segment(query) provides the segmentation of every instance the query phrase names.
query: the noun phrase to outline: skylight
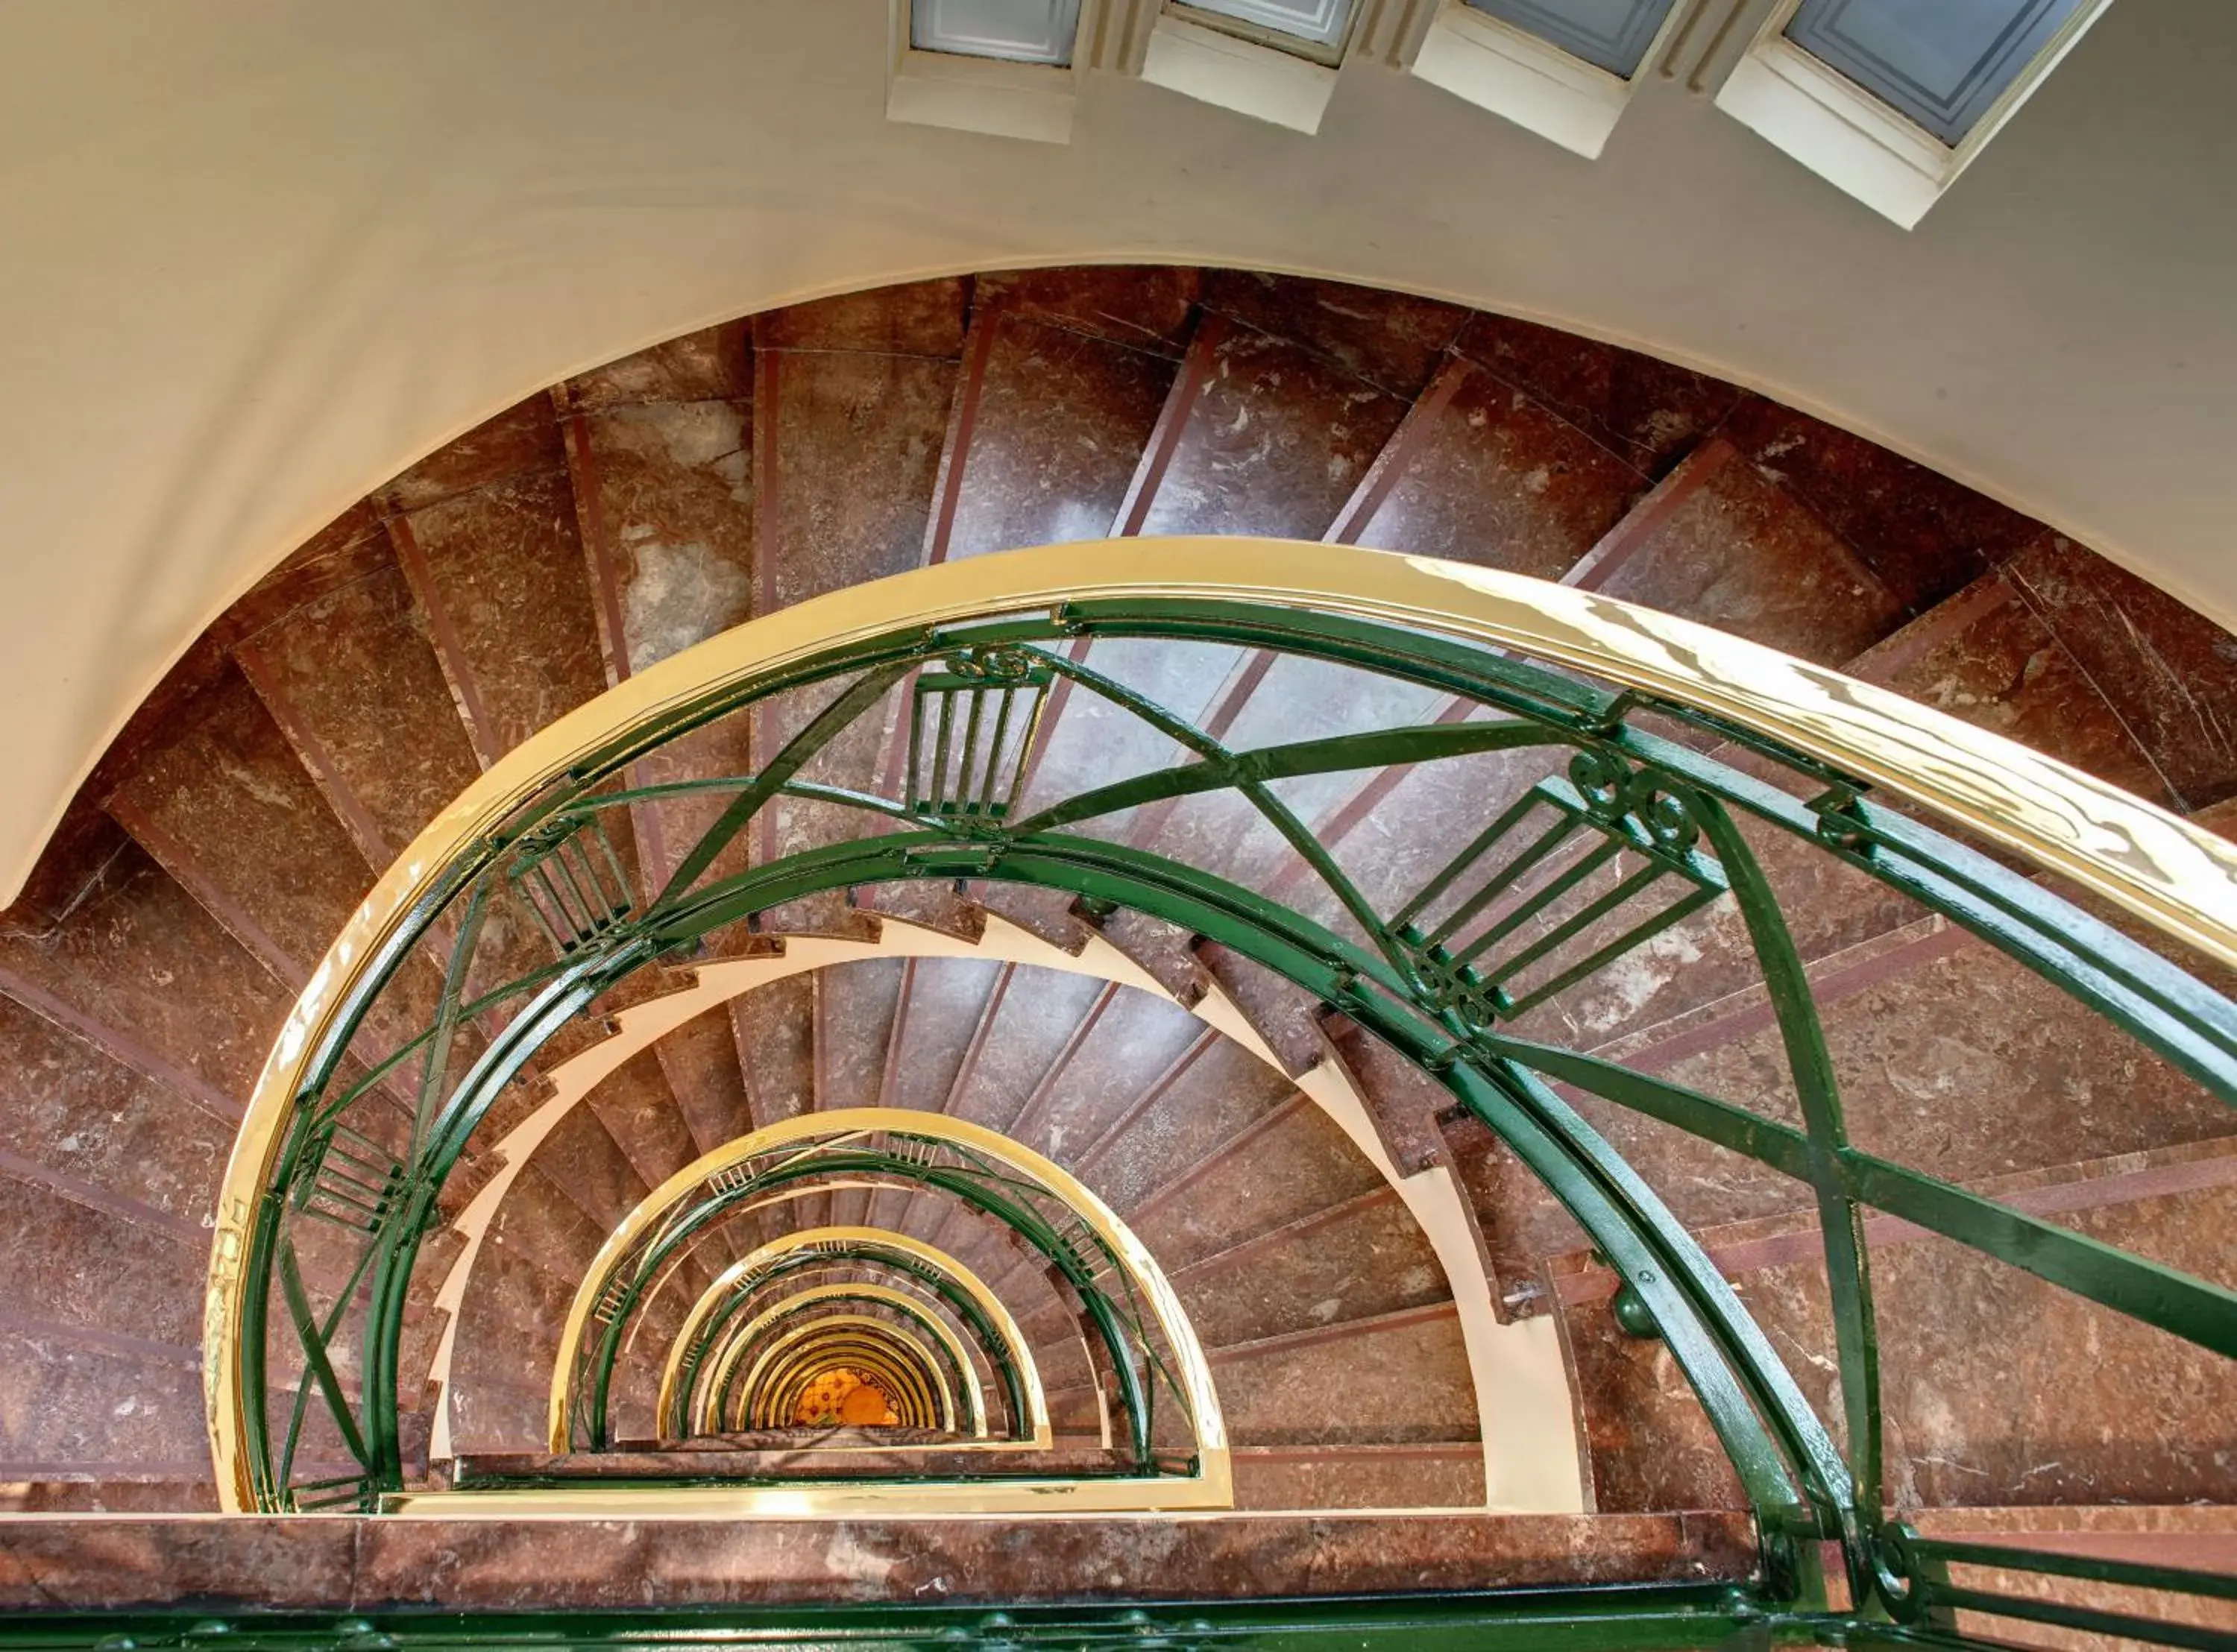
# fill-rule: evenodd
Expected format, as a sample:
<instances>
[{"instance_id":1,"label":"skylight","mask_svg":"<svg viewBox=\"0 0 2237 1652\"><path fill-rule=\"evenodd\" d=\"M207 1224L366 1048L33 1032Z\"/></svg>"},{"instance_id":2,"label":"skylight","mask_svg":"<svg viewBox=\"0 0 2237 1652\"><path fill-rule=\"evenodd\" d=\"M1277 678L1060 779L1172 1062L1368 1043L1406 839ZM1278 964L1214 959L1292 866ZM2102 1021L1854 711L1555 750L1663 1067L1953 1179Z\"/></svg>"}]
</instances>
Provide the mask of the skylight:
<instances>
[{"instance_id":1,"label":"skylight","mask_svg":"<svg viewBox=\"0 0 2237 1652\"><path fill-rule=\"evenodd\" d=\"M1635 74L1673 3L1673 0L1466 0L1470 6L1548 43L1588 63L1628 81Z\"/></svg>"},{"instance_id":2,"label":"skylight","mask_svg":"<svg viewBox=\"0 0 2237 1652\"><path fill-rule=\"evenodd\" d=\"M1072 60L1083 10L1082 0L890 0L886 112L889 120L1026 141L1062 143L1070 142L1079 78Z\"/></svg>"},{"instance_id":3,"label":"skylight","mask_svg":"<svg viewBox=\"0 0 2237 1652\"><path fill-rule=\"evenodd\" d=\"M1643 66L1689 8L1664 0L1442 0L1411 66L1413 75L1587 158L1598 156L1632 98Z\"/></svg>"},{"instance_id":4,"label":"skylight","mask_svg":"<svg viewBox=\"0 0 2237 1652\"><path fill-rule=\"evenodd\" d=\"M1236 31L1248 37L1331 62L1340 56L1356 0L1189 0L1189 3L1174 8L1184 15L1195 14L1199 20L1218 27L1221 22L1242 27Z\"/></svg>"},{"instance_id":5,"label":"skylight","mask_svg":"<svg viewBox=\"0 0 2237 1652\"><path fill-rule=\"evenodd\" d=\"M1062 67L1070 64L1081 0L912 0L909 43L916 50Z\"/></svg>"},{"instance_id":6,"label":"skylight","mask_svg":"<svg viewBox=\"0 0 2237 1652\"><path fill-rule=\"evenodd\" d=\"M1803 0L1785 30L1786 38L1949 145L1959 143L2080 8L2082 0Z\"/></svg>"},{"instance_id":7,"label":"skylight","mask_svg":"<svg viewBox=\"0 0 2237 1652\"><path fill-rule=\"evenodd\" d=\"M1169 0L1158 9L1141 63L1141 79L1185 96L1309 135L1316 132L1334 90L1360 0Z\"/></svg>"},{"instance_id":8,"label":"skylight","mask_svg":"<svg viewBox=\"0 0 2237 1652\"><path fill-rule=\"evenodd\" d=\"M1906 227L1916 224L2074 45L2112 0L1777 0L1758 36L1716 95L1719 107L1818 174Z\"/></svg>"}]
</instances>

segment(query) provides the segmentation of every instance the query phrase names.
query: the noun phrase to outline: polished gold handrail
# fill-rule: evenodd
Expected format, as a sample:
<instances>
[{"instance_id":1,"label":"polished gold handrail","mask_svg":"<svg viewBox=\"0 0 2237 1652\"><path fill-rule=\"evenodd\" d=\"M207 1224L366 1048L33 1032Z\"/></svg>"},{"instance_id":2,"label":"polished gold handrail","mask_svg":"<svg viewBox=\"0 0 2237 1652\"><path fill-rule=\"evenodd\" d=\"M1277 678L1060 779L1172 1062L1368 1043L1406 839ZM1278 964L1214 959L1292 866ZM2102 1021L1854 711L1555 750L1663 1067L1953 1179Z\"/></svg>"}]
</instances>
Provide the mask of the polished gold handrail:
<instances>
[{"instance_id":1,"label":"polished gold handrail","mask_svg":"<svg viewBox=\"0 0 2237 1652\"><path fill-rule=\"evenodd\" d=\"M1310 609L1424 629L1555 663L1709 712L1934 811L1962 828L2023 855L2226 966L2237 969L2237 847L2081 770L1888 691L1673 615L1500 570L1330 545L1269 539L1195 537L1081 543L968 559L834 592L749 622L652 666L557 721L503 758L432 820L381 878L333 944L288 1015L252 1096L220 1195L205 1315L205 1388L219 1495L228 1509L254 1506L243 1442L244 1373L237 1339L245 1305L247 1242L307 1063L347 994L423 892L458 854L614 734L726 685L739 684L824 651L901 629L1046 609L1068 602L1152 598L1237 601Z\"/></svg>"}]
</instances>

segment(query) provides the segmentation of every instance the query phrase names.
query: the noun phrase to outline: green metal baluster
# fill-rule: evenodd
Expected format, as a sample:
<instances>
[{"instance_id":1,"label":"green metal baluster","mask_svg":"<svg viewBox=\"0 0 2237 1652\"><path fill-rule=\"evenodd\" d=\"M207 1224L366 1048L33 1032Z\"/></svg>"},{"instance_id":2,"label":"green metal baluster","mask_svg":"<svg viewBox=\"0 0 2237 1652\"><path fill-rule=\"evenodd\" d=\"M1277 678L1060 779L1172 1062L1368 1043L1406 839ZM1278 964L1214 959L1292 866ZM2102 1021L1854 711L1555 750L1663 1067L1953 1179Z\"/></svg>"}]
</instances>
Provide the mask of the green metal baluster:
<instances>
[{"instance_id":1,"label":"green metal baluster","mask_svg":"<svg viewBox=\"0 0 2237 1652\"><path fill-rule=\"evenodd\" d=\"M1880 1521L1884 1491L1877 1342L1862 1217L1844 1176L1840 1155L1848 1144L1833 1069L1807 977L1772 891L1745 841L1721 805L1688 793L1681 800L1710 839L1745 922L1777 1020L1807 1129L1811 1184L1816 1195L1828 1269L1848 1436L1848 1454L1857 1494L1856 1526L1844 1533L1852 1588L1861 1600L1872 1583L1869 1545Z\"/></svg>"},{"instance_id":2,"label":"green metal baluster","mask_svg":"<svg viewBox=\"0 0 2237 1652\"><path fill-rule=\"evenodd\" d=\"M775 796L785 781L884 694L906 671L906 664L894 664L867 673L798 732L717 819L682 860L653 904L657 907L673 901L697 880L740 830Z\"/></svg>"}]
</instances>

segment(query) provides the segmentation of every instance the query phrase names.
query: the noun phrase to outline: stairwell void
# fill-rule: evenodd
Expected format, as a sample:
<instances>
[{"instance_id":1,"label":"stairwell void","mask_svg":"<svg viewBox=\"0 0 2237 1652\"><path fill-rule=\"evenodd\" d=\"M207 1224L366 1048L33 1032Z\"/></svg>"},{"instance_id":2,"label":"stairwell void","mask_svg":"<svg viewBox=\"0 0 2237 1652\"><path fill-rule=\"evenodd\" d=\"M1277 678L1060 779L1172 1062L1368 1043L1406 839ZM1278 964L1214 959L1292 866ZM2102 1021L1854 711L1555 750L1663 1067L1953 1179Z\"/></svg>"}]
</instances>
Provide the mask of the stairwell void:
<instances>
[{"instance_id":1,"label":"stairwell void","mask_svg":"<svg viewBox=\"0 0 2237 1652\"><path fill-rule=\"evenodd\" d=\"M15 1481L24 1517L0 1533L49 1608L168 1609L273 1595L182 1572L195 1507L283 1517L211 1525L209 1543L350 1543L349 1583L298 1603L333 1613L484 1604L492 1542L547 1546L545 1610L623 1586L565 1533L621 1520L683 1604L868 1597L898 1608L917 1566L985 1604L1372 1596L1323 1627L1390 1626L1424 1589L1469 1632L1553 1633L1544 1587L1623 1583L1569 1637L1967 1634L2075 1629L2197 1643L2226 1628L2236 1316L2229 1248L2237 859L2217 835L2237 767L2223 721L2237 644L2075 544L1850 436L1648 359L1423 300L1222 271L1039 271L864 293L716 328L584 376L502 415L368 498L222 618L117 743L0 939L13 1100ZM170 1510L105 1585L56 1510ZM868 1590L788 1556L890 1555ZM415 1541L469 1560L414 1582Z\"/></svg>"}]
</instances>

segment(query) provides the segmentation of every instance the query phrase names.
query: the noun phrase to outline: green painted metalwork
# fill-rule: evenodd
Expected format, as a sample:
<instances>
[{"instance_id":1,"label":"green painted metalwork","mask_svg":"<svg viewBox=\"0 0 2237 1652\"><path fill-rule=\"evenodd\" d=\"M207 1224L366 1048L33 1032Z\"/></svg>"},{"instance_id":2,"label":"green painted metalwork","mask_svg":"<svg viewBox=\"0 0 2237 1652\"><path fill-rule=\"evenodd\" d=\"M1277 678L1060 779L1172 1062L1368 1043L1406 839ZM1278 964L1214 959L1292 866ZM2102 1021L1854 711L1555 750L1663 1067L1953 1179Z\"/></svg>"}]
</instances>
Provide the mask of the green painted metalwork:
<instances>
[{"instance_id":1,"label":"green painted metalwork","mask_svg":"<svg viewBox=\"0 0 2237 1652\"><path fill-rule=\"evenodd\" d=\"M907 805L913 813L952 819L1001 820L1014 808L1055 672L1023 649L993 649L954 658L946 672L920 672L911 705L905 788Z\"/></svg>"},{"instance_id":2,"label":"green painted metalwork","mask_svg":"<svg viewBox=\"0 0 2237 1652\"><path fill-rule=\"evenodd\" d=\"M1806 973L1748 833L1783 835L1916 901L2033 971L2228 1102L2237 1098L2237 1008L2182 970L2008 867L1872 800L1863 782L1687 705L1605 691L1520 660L1429 634L1253 602L1138 599L881 635L668 708L614 739L440 875L315 1056L249 1249L254 1484L271 1508L352 1496L366 1508L398 1484L396 1324L437 1193L496 1096L554 1031L639 969L690 956L706 936L808 896L898 880L1006 880L1068 892L1093 910L1132 907L1213 939L1305 989L1415 1062L1508 1143L1575 1216L1686 1375L1737 1469L1764 1534L1763 1580L1719 1621L1807 1639L1829 1628L1800 1616L1809 1544L1838 1542L1857 1609L1838 1632L1921 1644L1950 1643L1950 1611L1991 1609L1937 1574L1945 1563L1983 1563L1907 1535L1882 1508L1876 1329L1862 1213L1882 1209L2223 1356L2237 1356L2237 1293L2056 1226L1851 1142ZM1646 1073L1515 1036L1508 1023L1721 900L1739 912L1801 1103L1800 1129ZM1699 1243L1555 1087L1646 1114L1795 1178L1815 1199L1835 1307L1846 1447L1838 1447ZM1241 750L1072 653L1080 639L1250 648L1339 664L1468 701L1474 716ZM1538 773L1417 887L1396 898L1366 889L1284 798L1282 782L1486 754L1542 757ZM1148 803L1219 793L1240 799L1303 863L1314 898L1285 898L1086 830ZM1027 773L1055 684L1172 742L1178 761L1028 809ZM781 694L830 696L759 773L622 788L630 764L697 727ZM651 898L601 883L596 823L636 801L695 791L729 800ZM441 1004L424 1032L343 1069L389 976L445 922L456 927ZM546 898L551 963L469 996L471 954L490 902ZM717 858L762 812L806 803L851 812L858 832L717 878ZM901 796L884 796L818 767L817 759L894 697L911 747ZM339 1491L295 1480L292 1463L313 1389L365 1471ZM320 1299L305 1287L292 1224L313 1219L365 1234L358 1271ZM272 1300L283 1299L308 1372L275 1433L261 1353ZM1515 1644L1611 1644L1658 1620L1641 1615L1520 1637ZM328 1350L355 1306L363 1339L356 1401L333 1378ZM418 1063L410 1119L396 1121L386 1081ZM923 1167L865 1155L854 1169L940 1180ZM1693 1629L1660 1621L1653 1644L1693 1644ZM2036 1566L2081 1579L2099 1575L2061 1557ZM951 1192L1000 1197L959 1173ZM2159 1625L2165 1644L2201 1643Z\"/></svg>"},{"instance_id":3,"label":"green painted metalwork","mask_svg":"<svg viewBox=\"0 0 2237 1652\"><path fill-rule=\"evenodd\" d=\"M773 1285L795 1281L799 1275L847 1266L863 1266L898 1274L937 1297L968 1331L1001 1388L1007 1419L1013 1434L1031 1433L1025 1390L1013 1349L976 1300L939 1268L902 1251L869 1242L823 1241L814 1247L775 1258L738 1282L736 1288L701 1326L681 1360L684 1379L662 1425L670 1434L680 1438L689 1432L693 1384L706 1356L720 1345L725 1327L759 1300L757 1293Z\"/></svg>"},{"instance_id":4,"label":"green painted metalwork","mask_svg":"<svg viewBox=\"0 0 2237 1652\"><path fill-rule=\"evenodd\" d=\"M959 1144L940 1139L884 1133L875 1138L850 1137L804 1150L792 1145L769 1152L755 1170L738 1165L689 1206L659 1225L634 1252L614 1261L615 1288L598 1304L597 1340L588 1346L573 1390L578 1403L569 1417L571 1433L593 1451L610 1444L610 1407L616 1363L648 1291L697 1236L775 1191L827 1179L875 1179L938 1188L1005 1226L1039 1254L1079 1298L1116 1378L1132 1450L1140 1472L1157 1473L1161 1464L1153 1445L1158 1393L1183 1397L1168 1358L1122 1267L1100 1236L1008 1170ZM1103 1283L1106 1274L1119 1284L1117 1296Z\"/></svg>"},{"instance_id":5,"label":"green painted metalwork","mask_svg":"<svg viewBox=\"0 0 2237 1652\"><path fill-rule=\"evenodd\" d=\"M1719 1585L1520 1591L1498 1594L1052 1605L1033 1603L748 1608L640 1608L625 1612L500 1613L374 1612L346 1616L287 1614L131 1613L0 1617L0 1646L18 1652L125 1652L223 1645L272 1652L417 1652L417 1649L512 1647L562 1649L654 1645L916 1648L960 1642L1020 1647L1168 1649L1336 1649L1382 1642L1459 1652L1666 1652L1722 1645L1739 1619L1765 1624L1779 1644L1807 1644L1816 1626L1803 1618L1765 1619L1739 1590Z\"/></svg>"}]
</instances>

